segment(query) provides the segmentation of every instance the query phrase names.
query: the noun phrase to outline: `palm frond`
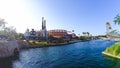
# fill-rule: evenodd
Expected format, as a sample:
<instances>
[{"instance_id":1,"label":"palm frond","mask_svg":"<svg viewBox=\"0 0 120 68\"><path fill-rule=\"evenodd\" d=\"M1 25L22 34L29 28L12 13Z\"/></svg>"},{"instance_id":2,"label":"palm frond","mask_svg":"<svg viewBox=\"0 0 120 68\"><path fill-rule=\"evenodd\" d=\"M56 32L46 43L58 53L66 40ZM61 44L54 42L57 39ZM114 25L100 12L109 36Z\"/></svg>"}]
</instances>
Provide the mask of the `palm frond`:
<instances>
[{"instance_id":1,"label":"palm frond","mask_svg":"<svg viewBox=\"0 0 120 68\"><path fill-rule=\"evenodd\" d=\"M114 16L114 20L115 24L116 24L120 25L120 17L118 13L115 18Z\"/></svg>"}]
</instances>

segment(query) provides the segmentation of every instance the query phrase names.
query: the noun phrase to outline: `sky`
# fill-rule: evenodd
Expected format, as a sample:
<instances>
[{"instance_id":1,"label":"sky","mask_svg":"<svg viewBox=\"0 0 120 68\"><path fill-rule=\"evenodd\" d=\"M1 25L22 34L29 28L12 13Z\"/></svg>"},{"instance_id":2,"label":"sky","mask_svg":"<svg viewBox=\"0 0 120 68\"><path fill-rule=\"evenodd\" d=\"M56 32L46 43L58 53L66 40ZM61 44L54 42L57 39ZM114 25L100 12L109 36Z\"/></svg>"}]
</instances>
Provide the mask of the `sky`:
<instances>
[{"instance_id":1,"label":"sky","mask_svg":"<svg viewBox=\"0 0 120 68\"><path fill-rule=\"evenodd\" d=\"M81 36L82 34L82 32L88 32L92 34L93 35L102 35L106 33L106 22L110 22L113 29L117 29L120 30L120 26L116 25L115 25L113 21L115 16L120 13L120 0L0 0L0 18L5 19L5 22L9 23L7 24L16 28L17 32L22 32L23 34L28 27L31 30L33 27L35 30L39 30L41 29L42 21L42 17L46 18L47 30L56 29L64 29L70 31L74 30L77 35L80 33Z\"/></svg>"}]
</instances>

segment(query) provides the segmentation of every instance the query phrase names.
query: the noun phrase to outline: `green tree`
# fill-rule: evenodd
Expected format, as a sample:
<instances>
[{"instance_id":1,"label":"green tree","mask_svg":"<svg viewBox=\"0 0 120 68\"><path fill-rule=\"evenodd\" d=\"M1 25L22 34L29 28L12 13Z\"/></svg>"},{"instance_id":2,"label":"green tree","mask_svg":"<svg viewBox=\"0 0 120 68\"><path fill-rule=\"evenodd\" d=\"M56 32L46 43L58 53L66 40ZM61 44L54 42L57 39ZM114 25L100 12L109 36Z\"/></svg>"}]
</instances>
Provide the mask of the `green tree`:
<instances>
[{"instance_id":1,"label":"green tree","mask_svg":"<svg viewBox=\"0 0 120 68\"><path fill-rule=\"evenodd\" d=\"M3 35L7 35L10 39L17 39L15 38L19 36L18 35L15 28L12 26L8 27L5 27L4 32L5 34Z\"/></svg>"},{"instance_id":2,"label":"green tree","mask_svg":"<svg viewBox=\"0 0 120 68\"><path fill-rule=\"evenodd\" d=\"M78 35L80 38L80 33Z\"/></svg>"},{"instance_id":3,"label":"green tree","mask_svg":"<svg viewBox=\"0 0 120 68\"><path fill-rule=\"evenodd\" d=\"M71 31L74 32L74 30Z\"/></svg>"},{"instance_id":4,"label":"green tree","mask_svg":"<svg viewBox=\"0 0 120 68\"><path fill-rule=\"evenodd\" d=\"M91 34L88 32L86 32L87 36L89 36Z\"/></svg>"},{"instance_id":5,"label":"green tree","mask_svg":"<svg viewBox=\"0 0 120 68\"><path fill-rule=\"evenodd\" d=\"M116 24L120 25L120 17L118 13L115 18L114 16L114 20L115 24Z\"/></svg>"},{"instance_id":6,"label":"green tree","mask_svg":"<svg viewBox=\"0 0 120 68\"><path fill-rule=\"evenodd\" d=\"M6 24L8 24L4 21L6 20L0 18L0 28L3 29L4 29Z\"/></svg>"},{"instance_id":7,"label":"green tree","mask_svg":"<svg viewBox=\"0 0 120 68\"><path fill-rule=\"evenodd\" d=\"M82 32L83 36L87 35L86 34L86 32Z\"/></svg>"},{"instance_id":8,"label":"green tree","mask_svg":"<svg viewBox=\"0 0 120 68\"><path fill-rule=\"evenodd\" d=\"M18 35L16 31L16 30L17 29L12 26L6 27L5 25L7 24L4 19L1 19L0 17L0 35L8 36L10 39L15 39L19 36Z\"/></svg>"}]
</instances>

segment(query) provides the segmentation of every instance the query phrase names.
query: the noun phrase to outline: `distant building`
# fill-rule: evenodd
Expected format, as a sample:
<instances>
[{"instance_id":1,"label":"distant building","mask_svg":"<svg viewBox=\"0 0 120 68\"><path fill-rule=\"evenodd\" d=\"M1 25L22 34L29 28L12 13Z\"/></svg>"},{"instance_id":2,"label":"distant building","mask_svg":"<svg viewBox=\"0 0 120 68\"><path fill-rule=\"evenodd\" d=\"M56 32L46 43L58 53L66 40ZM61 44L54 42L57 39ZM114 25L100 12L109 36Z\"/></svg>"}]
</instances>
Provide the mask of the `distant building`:
<instances>
[{"instance_id":1,"label":"distant building","mask_svg":"<svg viewBox=\"0 0 120 68\"><path fill-rule=\"evenodd\" d=\"M48 38L48 36L46 28L46 19L45 21L43 16L42 18L42 29L40 33L40 35L43 41L46 41Z\"/></svg>"},{"instance_id":2,"label":"distant building","mask_svg":"<svg viewBox=\"0 0 120 68\"><path fill-rule=\"evenodd\" d=\"M67 31L67 36L72 39L76 38L77 37L73 30L72 29L72 33L71 31Z\"/></svg>"},{"instance_id":3,"label":"distant building","mask_svg":"<svg viewBox=\"0 0 120 68\"><path fill-rule=\"evenodd\" d=\"M30 39L37 39L38 37L38 36L35 30L33 28L30 32Z\"/></svg>"},{"instance_id":4,"label":"distant building","mask_svg":"<svg viewBox=\"0 0 120 68\"><path fill-rule=\"evenodd\" d=\"M49 35L55 38L62 38L66 36L67 36L67 30L59 29L55 29L57 30L49 30L48 33Z\"/></svg>"},{"instance_id":5,"label":"distant building","mask_svg":"<svg viewBox=\"0 0 120 68\"><path fill-rule=\"evenodd\" d=\"M61 38L66 40L67 39L73 39L77 37L75 34L74 32L73 34L74 30L73 29L71 33L68 33L68 31L63 29L59 29L51 30L47 31L46 26L46 19L45 21L43 16L42 18L42 29L39 31L35 31L33 28L32 31L28 31L30 30L28 28L24 34L24 38L27 39L38 39L40 41L49 41L48 38L48 36L51 36L55 38L59 38L57 39Z\"/></svg>"},{"instance_id":6,"label":"distant building","mask_svg":"<svg viewBox=\"0 0 120 68\"><path fill-rule=\"evenodd\" d=\"M53 30L50 30L48 31L48 35L53 37L56 38L64 38L68 39L69 38L70 39L78 37L76 35L76 34L70 31L69 31L62 29L57 29Z\"/></svg>"},{"instance_id":7,"label":"distant building","mask_svg":"<svg viewBox=\"0 0 120 68\"><path fill-rule=\"evenodd\" d=\"M24 38L26 39L30 39L34 40L37 39L38 36L35 30L33 28L30 32L28 28L24 34Z\"/></svg>"},{"instance_id":8,"label":"distant building","mask_svg":"<svg viewBox=\"0 0 120 68\"><path fill-rule=\"evenodd\" d=\"M109 22L106 22L106 34L109 34L112 30L111 26Z\"/></svg>"},{"instance_id":9,"label":"distant building","mask_svg":"<svg viewBox=\"0 0 120 68\"><path fill-rule=\"evenodd\" d=\"M106 30L107 40L109 40L120 41L120 32L116 30L113 30L111 27L110 23L108 21L106 24Z\"/></svg>"},{"instance_id":10,"label":"distant building","mask_svg":"<svg viewBox=\"0 0 120 68\"><path fill-rule=\"evenodd\" d=\"M26 39L29 39L30 35L29 29L28 28L24 34L24 38Z\"/></svg>"}]
</instances>

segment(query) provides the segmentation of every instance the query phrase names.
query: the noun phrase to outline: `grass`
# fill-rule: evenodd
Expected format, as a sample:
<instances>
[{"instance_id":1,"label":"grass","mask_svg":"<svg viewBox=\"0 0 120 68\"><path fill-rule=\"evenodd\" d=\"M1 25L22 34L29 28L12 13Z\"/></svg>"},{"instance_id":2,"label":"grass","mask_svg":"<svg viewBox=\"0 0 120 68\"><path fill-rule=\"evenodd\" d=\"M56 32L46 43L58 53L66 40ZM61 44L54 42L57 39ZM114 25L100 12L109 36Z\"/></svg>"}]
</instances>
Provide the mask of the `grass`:
<instances>
[{"instance_id":1,"label":"grass","mask_svg":"<svg viewBox=\"0 0 120 68\"><path fill-rule=\"evenodd\" d=\"M57 46L69 44L76 42L79 42L77 41L72 42L74 41L72 41L68 43L66 42L58 43L46 42L40 42L36 41L34 42L31 40L28 41L24 40L25 41L29 43L29 47L38 47L51 46Z\"/></svg>"},{"instance_id":2,"label":"grass","mask_svg":"<svg viewBox=\"0 0 120 68\"><path fill-rule=\"evenodd\" d=\"M107 48L106 49L104 52L110 54L114 56L119 56L120 58L120 42L119 42L117 43L116 43L113 45Z\"/></svg>"},{"instance_id":3,"label":"grass","mask_svg":"<svg viewBox=\"0 0 120 68\"><path fill-rule=\"evenodd\" d=\"M48 45L48 42L37 42L37 40L34 44L33 41L29 41L29 43L31 46L35 46L38 45L36 46L41 45Z\"/></svg>"}]
</instances>

